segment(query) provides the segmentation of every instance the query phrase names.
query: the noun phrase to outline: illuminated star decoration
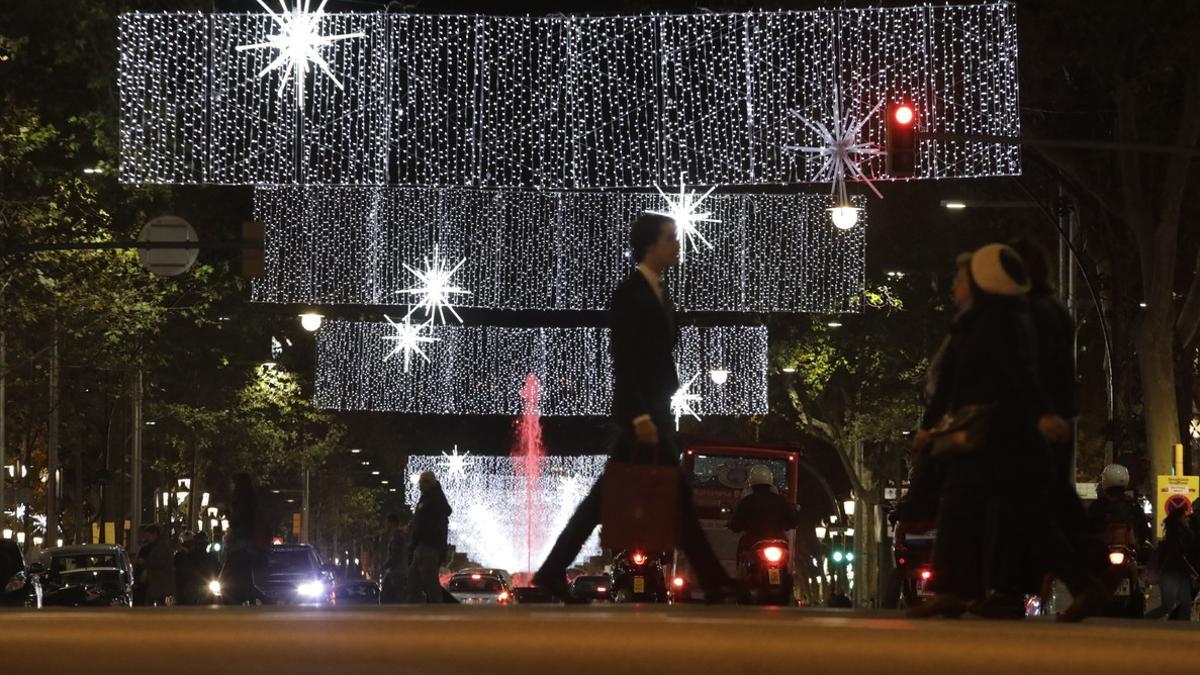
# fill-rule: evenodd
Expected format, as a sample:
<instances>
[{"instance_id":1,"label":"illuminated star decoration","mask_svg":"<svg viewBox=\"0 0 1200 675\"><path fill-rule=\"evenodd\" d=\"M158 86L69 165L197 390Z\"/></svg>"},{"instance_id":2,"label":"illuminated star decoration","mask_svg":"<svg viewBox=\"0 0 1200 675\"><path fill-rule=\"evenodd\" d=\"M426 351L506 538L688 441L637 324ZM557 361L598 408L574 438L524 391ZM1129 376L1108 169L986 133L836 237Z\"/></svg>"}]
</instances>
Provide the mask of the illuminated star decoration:
<instances>
[{"instance_id":1,"label":"illuminated star decoration","mask_svg":"<svg viewBox=\"0 0 1200 675\"><path fill-rule=\"evenodd\" d=\"M289 12L283 0L279 0L281 10L278 14L269 7L264 0L256 0L270 14L272 21L279 27L280 33L268 37L266 42L254 44L236 46L236 52L258 49L278 49L278 56L257 75L261 77L274 70L281 69L285 72L279 87L279 96L282 97L288 83L294 75L297 107L303 109L305 81L311 62L329 77L339 89L343 89L342 83L338 80L318 49L345 39L365 37L365 33L360 32L334 35L320 35L319 27L327 0L322 0L316 11L310 11L311 0L297 0Z\"/></svg>"},{"instance_id":2,"label":"illuminated star decoration","mask_svg":"<svg viewBox=\"0 0 1200 675\"><path fill-rule=\"evenodd\" d=\"M793 115L799 119L803 124L816 133L822 145L818 146L786 146L789 151L813 154L822 158L822 165L816 176L816 182L831 182L831 192L837 199L836 207L841 208L851 207L845 184L847 177L864 182L882 200L882 196L862 170L860 163L865 159L881 155L885 152L872 142L860 142L859 137L865 124L877 115L884 102L879 102L868 115L858 119L848 112L843 115L841 111L840 94L835 83L833 95L832 124L827 126L824 122L811 120L793 111Z\"/></svg>"},{"instance_id":3,"label":"illuminated star decoration","mask_svg":"<svg viewBox=\"0 0 1200 675\"><path fill-rule=\"evenodd\" d=\"M422 285L398 292L420 296L420 301L409 311L410 315L419 309L424 309L427 318L431 321L435 316L445 324L443 309L448 309L460 324L462 320L453 307L450 295L461 294L471 295L470 291L450 284L450 278L465 264L465 258L452 268L448 268L439 256L437 244L433 249L432 262L429 258L425 258L425 268L423 272L404 264L405 269L417 277Z\"/></svg>"},{"instance_id":4,"label":"illuminated star decoration","mask_svg":"<svg viewBox=\"0 0 1200 675\"><path fill-rule=\"evenodd\" d=\"M697 242L702 243L711 251L713 246L698 229L698 223L703 222L719 223L722 221L709 217L713 214L699 211L701 204L716 188L716 185L697 198L697 193L687 191L681 174L679 191L677 195L668 196L659 186L655 186L659 193L667 203L666 211L648 211L648 213L670 217L675 221L677 238L681 246L680 253L680 262L685 264L687 251L689 244L693 249L700 250Z\"/></svg>"},{"instance_id":5,"label":"illuminated star decoration","mask_svg":"<svg viewBox=\"0 0 1200 675\"><path fill-rule=\"evenodd\" d=\"M447 478L465 478L467 466L467 459L470 453L466 452L460 455L456 445L452 449L452 454L442 453L442 455L446 460L446 468Z\"/></svg>"},{"instance_id":6,"label":"illuminated star decoration","mask_svg":"<svg viewBox=\"0 0 1200 675\"><path fill-rule=\"evenodd\" d=\"M679 423L682 416L690 415L699 421L700 417L695 412L692 407L692 403L701 401L701 395L690 392L691 387L701 373L697 373L685 384L678 389L672 396L670 402L671 409L675 418L676 430L679 431Z\"/></svg>"},{"instance_id":7,"label":"illuminated star decoration","mask_svg":"<svg viewBox=\"0 0 1200 675\"><path fill-rule=\"evenodd\" d=\"M430 360L421 347L422 344L435 342L439 339L421 333L432 324L428 322L414 325L407 314L400 323L385 315L385 319L397 330L395 335L384 336L384 340L396 342L391 352L384 357L384 362L402 351L404 355L404 372L409 372L411 358L414 353L420 356L428 363Z\"/></svg>"}]
</instances>

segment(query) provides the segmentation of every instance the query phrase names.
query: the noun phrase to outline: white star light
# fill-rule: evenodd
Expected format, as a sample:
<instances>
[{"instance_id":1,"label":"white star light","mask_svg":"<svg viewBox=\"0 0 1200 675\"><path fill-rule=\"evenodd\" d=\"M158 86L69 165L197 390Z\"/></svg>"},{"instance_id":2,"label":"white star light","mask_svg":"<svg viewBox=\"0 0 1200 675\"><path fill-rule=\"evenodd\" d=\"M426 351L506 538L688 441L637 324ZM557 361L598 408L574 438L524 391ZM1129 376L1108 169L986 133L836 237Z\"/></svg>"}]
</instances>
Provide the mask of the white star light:
<instances>
[{"instance_id":1,"label":"white star light","mask_svg":"<svg viewBox=\"0 0 1200 675\"><path fill-rule=\"evenodd\" d=\"M400 323L385 315L385 319L397 330L396 335L384 336L384 340L392 341L396 343L391 352L383 358L385 362L398 353L404 352L404 372L409 372L411 358L414 353L423 358L427 362L431 361L421 348L422 344L435 342L439 339L421 334L424 330L431 326L430 322L415 325L411 323L410 318L407 314Z\"/></svg>"},{"instance_id":2,"label":"white star light","mask_svg":"<svg viewBox=\"0 0 1200 675\"><path fill-rule=\"evenodd\" d=\"M420 296L420 302L409 311L409 315L419 309L424 308L427 319L431 321L435 315L445 324L443 309L448 309L461 324L461 319L450 302L452 294L462 294L471 295L470 291L450 284L450 277L456 273L465 262L465 258L452 268L448 268L439 257L437 244L433 249L432 262L429 258L425 258L425 270L422 272L404 264L405 269L416 276L422 285L397 292Z\"/></svg>"},{"instance_id":3,"label":"white star light","mask_svg":"<svg viewBox=\"0 0 1200 675\"><path fill-rule=\"evenodd\" d=\"M288 83L294 75L297 107L303 108L305 81L311 62L329 77L340 90L344 87L332 71L318 49L345 39L365 37L363 32L333 35L319 35L319 27L327 0L322 0L316 11L310 11L311 0L296 0L291 12L287 9L284 0L279 0L281 10L278 14L269 7L264 0L256 0L269 14L281 32L267 38L267 42L237 46L235 51L245 51L255 49L274 49L279 51L278 57L258 74L259 78L276 69L283 69L285 73L280 83L279 94L281 98Z\"/></svg>"},{"instance_id":4,"label":"white star light","mask_svg":"<svg viewBox=\"0 0 1200 675\"><path fill-rule=\"evenodd\" d=\"M720 223L721 221L710 217L711 212L698 212L702 202L716 189L716 185L697 198L697 193L687 191L682 176L678 195L669 196L656 184L656 188L667 204L666 211L647 211L654 214L668 216L676 222L676 236L681 245L680 262L686 262L686 255L689 244L698 251L697 240L711 250L713 246L698 229L698 223L703 222Z\"/></svg>"},{"instance_id":5,"label":"white star light","mask_svg":"<svg viewBox=\"0 0 1200 675\"><path fill-rule=\"evenodd\" d=\"M863 181L882 200L881 195L861 169L859 162L885 153L873 142L860 142L859 136L865 124L875 116L883 105L881 100L869 114L858 120L849 113L842 115L839 90L835 84L833 100L832 124L828 126L823 122L811 120L797 113L792 112L803 124L816 133L822 145L818 146L787 146L788 150L818 155L824 161L816 177L817 182L829 182L837 202L831 211L835 224L842 229L851 229L857 220L857 210L849 201L845 184L847 177Z\"/></svg>"},{"instance_id":6,"label":"white star light","mask_svg":"<svg viewBox=\"0 0 1200 675\"><path fill-rule=\"evenodd\" d=\"M695 413L692 407L692 403L701 401L701 396L698 394L690 393L690 388L700 375L698 372L685 384L681 386L671 398L670 405L675 418L676 430L679 431L679 423L682 416L690 415L699 421L700 417Z\"/></svg>"},{"instance_id":7,"label":"white star light","mask_svg":"<svg viewBox=\"0 0 1200 675\"><path fill-rule=\"evenodd\" d=\"M446 470L447 478L465 478L467 466L467 459L470 453L465 451L461 456L459 453L456 444L451 452L454 454L441 453L446 460Z\"/></svg>"}]
</instances>

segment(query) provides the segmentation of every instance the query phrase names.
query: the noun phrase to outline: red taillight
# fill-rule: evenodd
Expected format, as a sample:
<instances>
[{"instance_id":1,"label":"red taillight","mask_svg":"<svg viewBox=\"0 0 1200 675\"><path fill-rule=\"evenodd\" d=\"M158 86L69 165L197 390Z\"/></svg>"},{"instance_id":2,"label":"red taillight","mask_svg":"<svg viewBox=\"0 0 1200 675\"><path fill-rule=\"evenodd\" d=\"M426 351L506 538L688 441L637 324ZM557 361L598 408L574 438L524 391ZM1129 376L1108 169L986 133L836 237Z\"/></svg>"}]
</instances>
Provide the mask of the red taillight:
<instances>
[{"instance_id":1,"label":"red taillight","mask_svg":"<svg viewBox=\"0 0 1200 675\"><path fill-rule=\"evenodd\" d=\"M1108 552L1108 558L1111 565L1118 566L1123 565L1125 561L1125 552L1118 550Z\"/></svg>"},{"instance_id":2,"label":"red taillight","mask_svg":"<svg viewBox=\"0 0 1200 675\"><path fill-rule=\"evenodd\" d=\"M904 566L907 562L905 558L899 558L896 563L900 566Z\"/></svg>"},{"instance_id":3,"label":"red taillight","mask_svg":"<svg viewBox=\"0 0 1200 675\"><path fill-rule=\"evenodd\" d=\"M673 585L678 588L683 587L685 583L684 579L680 577L675 577L673 580Z\"/></svg>"},{"instance_id":4,"label":"red taillight","mask_svg":"<svg viewBox=\"0 0 1200 675\"><path fill-rule=\"evenodd\" d=\"M924 581L928 581L933 576L930 570L927 569L920 572L920 578Z\"/></svg>"},{"instance_id":5,"label":"red taillight","mask_svg":"<svg viewBox=\"0 0 1200 675\"><path fill-rule=\"evenodd\" d=\"M479 574L472 574L471 577L472 580L479 580L483 577Z\"/></svg>"},{"instance_id":6,"label":"red taillight","mask_svg":"<svg viewBox=\"0 0 1200 675\"><path fill-rule=\"evenodd\" d=\"M631 557L634 563L639 566L644 564L647 560L647 556L640 552L634 552Z\"/></svg>"},{"instance_id":7,"label":"red taillight","mask_svg":"<svg viewBox=\"0 0 1200 675\"><path fill-rule=\"evenodd\" d=\"M498 596L498 604L507 604L510 597L508 591L501 591Z\"/></svg>"},{"instance_id":8,"label":"red taillight","mask_svg":"<svg viewBox=\"0 0 1200 675\"><path fill-rule=\"evenodd\" d=\"M775 546L769 546L761 549L761 554L766 561L773 563L779 562L784 557L784 551L781 547Z\"/></svg>"},{"instance_id":9,"label":"red taillight","mask_svg":"<svg viewBox=\"0 0 1200 675\"><path fill-rule=\"evenodd\" d=\"M914 118L914 111L910 106L904 105L900 105L894 109L894 116L897 123L904 125L910 124Z\"/></svg>"}]
</instances>

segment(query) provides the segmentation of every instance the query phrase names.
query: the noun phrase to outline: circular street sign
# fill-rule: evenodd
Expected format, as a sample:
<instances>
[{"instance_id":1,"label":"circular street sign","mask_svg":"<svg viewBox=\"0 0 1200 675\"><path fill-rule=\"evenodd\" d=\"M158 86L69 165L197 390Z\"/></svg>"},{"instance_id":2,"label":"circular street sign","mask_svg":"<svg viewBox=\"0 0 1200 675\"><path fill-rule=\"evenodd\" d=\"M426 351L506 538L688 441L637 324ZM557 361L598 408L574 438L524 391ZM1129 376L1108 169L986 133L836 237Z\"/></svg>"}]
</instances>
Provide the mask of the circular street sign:
<instances>
[{"instance_id":1,"label":"circular street sign","mask_svg":"<svg viewBox=\"0 0 1200 675\"><path fill-rule=\"evenodd\" d=\"M139 259L143 267L153 274L170 277L179 275L187 271L195 264L199 252L197 248L157 248L138 250ZM167 215L155 218L145 225L138 238L139 242L158 243L197 242L198 238L192 226L185 220L177 216Z\"/></svg>"}]
</instances>

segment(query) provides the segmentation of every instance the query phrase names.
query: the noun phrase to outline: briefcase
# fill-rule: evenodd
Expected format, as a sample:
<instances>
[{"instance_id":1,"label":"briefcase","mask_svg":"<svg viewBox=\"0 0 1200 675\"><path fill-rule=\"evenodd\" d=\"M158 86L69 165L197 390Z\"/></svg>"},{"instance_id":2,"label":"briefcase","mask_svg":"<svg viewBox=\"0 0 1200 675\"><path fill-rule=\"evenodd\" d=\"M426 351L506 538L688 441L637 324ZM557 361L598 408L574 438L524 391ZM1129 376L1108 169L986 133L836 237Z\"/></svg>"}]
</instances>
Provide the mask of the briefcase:
<instances>
[{"instance_id":1,"label":"briefcase","mask_svg":"<svg viewBox=\"0 0 1200 675\"><path fill-rule=\"evenodd\" d=\"M602 490L601 535L601 546L615 551L637 549L649 552L665 552L673 550L678 539L679 520L680 471L678 467L616 462L610 462L605 471Z\"/></svg>"}]
</instances>

